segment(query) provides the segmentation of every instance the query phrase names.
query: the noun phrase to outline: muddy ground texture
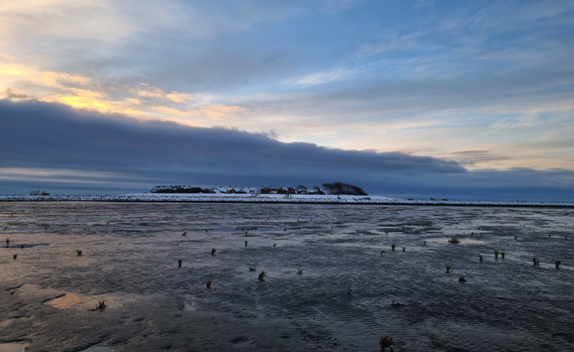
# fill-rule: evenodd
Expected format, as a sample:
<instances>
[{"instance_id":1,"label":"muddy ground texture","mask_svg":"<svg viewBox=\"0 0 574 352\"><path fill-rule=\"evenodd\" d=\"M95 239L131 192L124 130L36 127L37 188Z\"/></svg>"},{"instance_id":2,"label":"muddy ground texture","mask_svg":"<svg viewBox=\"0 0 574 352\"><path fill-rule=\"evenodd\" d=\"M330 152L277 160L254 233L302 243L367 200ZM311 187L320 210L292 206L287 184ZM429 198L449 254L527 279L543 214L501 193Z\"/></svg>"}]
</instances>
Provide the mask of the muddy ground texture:
<instances>
[{"instance_id":1,"label":"muddy ground texture","mask_svg":"<svg viewBox=\"0 0 574 352\"><path fill-rule=\"evenodd\" d=\"M211 351L379 351L378 341L382 334L394 337L394 351L574 351L574 280L573 209L562 208L514 208L462 207L230 204L57 202L0 202L0 350L55 351ZM100 301L105 302L106 309L95 309ZM447 243L455 236L460 244ZM257 279L265 271L264 282Z\"/></svg>"}]
</instances>

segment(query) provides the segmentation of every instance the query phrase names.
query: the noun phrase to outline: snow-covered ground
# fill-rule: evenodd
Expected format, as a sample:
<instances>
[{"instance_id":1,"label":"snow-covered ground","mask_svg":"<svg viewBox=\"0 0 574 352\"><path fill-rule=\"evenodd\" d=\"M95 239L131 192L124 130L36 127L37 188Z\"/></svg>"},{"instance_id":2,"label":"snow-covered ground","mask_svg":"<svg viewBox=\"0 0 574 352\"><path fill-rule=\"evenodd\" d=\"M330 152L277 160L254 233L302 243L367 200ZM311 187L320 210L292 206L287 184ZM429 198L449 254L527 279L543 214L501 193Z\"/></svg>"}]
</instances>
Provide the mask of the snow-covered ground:
<instances>
[{"instance_id":1,"label":"snow-covered ground","mask_svg":"<svg viewBox=\"0 0 574 352\"><path fill-rule=\"evenodd\" d=\"M316 195L294 195L272 194L170 194L148 193L136 193L134 194L97 196L83 195L57 195L43 196L21 195L0 195L0 201L91 201L144 202L214 202L218 203L231 202L264 203L314 203L321 204L330 203L353 204L388 204L411 205L458 205L481 206L540 206L563 207L574 207L574 202L551 202L529 201L483 201L461 200L410 200L380 196Z\"/></svg>"}]
</instances>

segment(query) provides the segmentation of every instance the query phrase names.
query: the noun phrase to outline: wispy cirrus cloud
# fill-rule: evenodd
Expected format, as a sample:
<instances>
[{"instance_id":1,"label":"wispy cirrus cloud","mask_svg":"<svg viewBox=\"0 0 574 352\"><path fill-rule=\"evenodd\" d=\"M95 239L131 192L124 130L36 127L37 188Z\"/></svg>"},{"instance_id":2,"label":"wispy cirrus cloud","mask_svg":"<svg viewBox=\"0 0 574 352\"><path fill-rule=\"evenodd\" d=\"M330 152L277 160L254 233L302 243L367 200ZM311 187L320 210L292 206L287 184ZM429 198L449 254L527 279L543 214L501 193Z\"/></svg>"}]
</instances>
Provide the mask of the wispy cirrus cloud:
<instances>
[{"instance_id":1,"label":"wispy cirrus cloud","mask_svg":"<svg viewBox=\"0 0 574 352\"><path fill-rule=\"evenodd\" d=\"M323 72L312 73L299 76L293 78L288 80L287 82L292 85L310 86L324 84L345 79L346 78L354 76L362 72L362 70L354 68L352 69L336 68L331 70Z\"/></svg>"}]
</instances>

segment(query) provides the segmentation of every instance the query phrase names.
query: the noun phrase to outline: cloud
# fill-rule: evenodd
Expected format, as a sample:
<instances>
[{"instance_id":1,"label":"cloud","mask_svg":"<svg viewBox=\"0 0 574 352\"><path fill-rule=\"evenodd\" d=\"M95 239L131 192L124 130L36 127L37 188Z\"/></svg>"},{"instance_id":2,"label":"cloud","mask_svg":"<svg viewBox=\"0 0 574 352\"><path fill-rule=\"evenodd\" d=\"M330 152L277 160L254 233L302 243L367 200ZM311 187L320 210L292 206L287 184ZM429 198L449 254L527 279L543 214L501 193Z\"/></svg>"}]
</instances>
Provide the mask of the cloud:
<instances>
[{"instance_id":1,"label":"cloud","mask_svg":"<svg viewBox=\"0 0 574 352\"><path fill-rule=\"evenodd\" d=\"M14 90L10 88L7 88L4 92L4 97L11 100L30 99L34 98L24 93L17 92Z\"/></svg>"},{"instance_id":2,"label":"cloud","mask_svg":"<svg viewBox=\"0 0 574 352\"><path fill-rule=\"evenodd\" d=\"M0 118L3 127L0 131L0 193L23 193L35 188L50 188L69 193L79 192L87 189L101 193L113 192L146 191L159 184L194 184L205 186L225 184L266 185L316 184L336 180L360 185L372 194L377 193L391 196L405 194L443 197L464 195L473 198L497 198L495 190L519 188L522 195L534 194L542 189L553 190L561 189L566 197L573 193L574 172L562 170L551 170L543 172L525 169L496 172L484 170L469 172L456 162L428 157L412 156L400 153L382 153L324 148L310 143L282 143L265 135L224 128L196 128L168 122L138 120L120 115L108 115L84 111L76 111L62 105L33 101L13 102L0 99ZM491 194L484 194L484 189L490 190ZM524 193L524 189L530 189L531 193Z\"/></svg>"},{"instance_id":3,"label":"cloud","mask_svg":"<svg viewBox=\"0 0 574 352\"><path fill-rule=\"evenodd\" d=\"M459 151L450 153L451 159L458 161L461 165L468 166L473 166L481 163L493 161L506 160L510 159L508 156L498 155L486 150L469 150L467 151Z\"/></svg>"},{"instance_id":4,"label":"cloud","mask_svg":"<svg viewBox=\"0 0 574 352\"><path fill-rule=\"evenodd\" d=\"M252 177L260 182L291 178L295 182L299 179L332 178L335 174L344 179L359 178L378 178L385 174L402 173L465 173L464 169L454 162L424 157L414 157L397 153L377 153L324 148L310 143L283 143L263 135L221 128L196 128L165 122L135 120L118 115L106 115L71 110L63 106L32 101L15 103L4 100L0 102L3 130L0 134L1 168L61 169L102 172L113 172L130 175L135 179L148 179L150 183L172 182L173 178L187 183L201 175L204 183L211 178L232 182L235 177Z\"/></svg>"},{"instance_id":5,"label":"cloud","mask_svg":"<svg viewBox=\"0 0 574 352\"><path fill-rule=\"evenodd\" d=\"M354 76L361 71L357 69L351 69L337 68L329 71L309 74L304 75L293 78L287 81L289 84L296 85L309 86L328 83L334 81L338 81L350 76Z\"/></svg>"}]
</instances>

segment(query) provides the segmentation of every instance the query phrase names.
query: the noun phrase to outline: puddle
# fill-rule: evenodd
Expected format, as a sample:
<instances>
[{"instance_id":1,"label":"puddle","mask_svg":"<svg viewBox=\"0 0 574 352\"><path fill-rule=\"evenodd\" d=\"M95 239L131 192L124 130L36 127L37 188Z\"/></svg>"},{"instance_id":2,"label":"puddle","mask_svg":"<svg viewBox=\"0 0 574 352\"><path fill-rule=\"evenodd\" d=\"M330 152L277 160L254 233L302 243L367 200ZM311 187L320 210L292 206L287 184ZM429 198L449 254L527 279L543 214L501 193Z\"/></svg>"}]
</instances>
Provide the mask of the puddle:
<instances>
[{"instance_id":1,"label":"puddle","mask_svg":"<svg viewBox=\"0 0 574 352\"><path fill-rule=\"evenodd\" d=\"M25 248L31 248L39 246L48 246L51 244L47 243L41 243L37 244L16 244L8 246L4 246L0 247L1 248L22 248L22 246Z\"/></svg>"},{"instance_id":2,"label":"puddle","mask_svg":"<svg viewBox=\"0 0 574 352\"><path fill-rule=\"evenodd\" d=\"M24 352L26 347L29 345L26 343L0 343L0 352Z\"/></svg>"},{"instance_id":3,"label":"puddle","mask_svg":"<svg viewBox=\"0 0 574 352\"><path fill-rule=\"evenodd\" d=\"M80 351L82 352L114 352L114 349L106 347L90 347L90 348ZM1 349L0 352L2 352Z\"/></svg>"},{"instance_id":4,"label":"puddle","mask_svg":"<svg viewBox=\"0 0 574 352\"><path fill-rule=\"evenodd\" d=\"M136 301L136 298L129 298L112 295L85 296L72 293L68 293L59 295L52 299L45 301L44 304L51 306L57 309L68 309L87 310L95 308L101 300L105 301L107 308L118 307Z\"/></svg>"}]
</instances>

